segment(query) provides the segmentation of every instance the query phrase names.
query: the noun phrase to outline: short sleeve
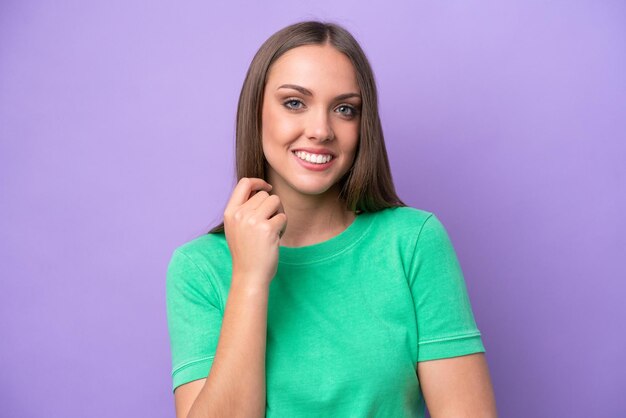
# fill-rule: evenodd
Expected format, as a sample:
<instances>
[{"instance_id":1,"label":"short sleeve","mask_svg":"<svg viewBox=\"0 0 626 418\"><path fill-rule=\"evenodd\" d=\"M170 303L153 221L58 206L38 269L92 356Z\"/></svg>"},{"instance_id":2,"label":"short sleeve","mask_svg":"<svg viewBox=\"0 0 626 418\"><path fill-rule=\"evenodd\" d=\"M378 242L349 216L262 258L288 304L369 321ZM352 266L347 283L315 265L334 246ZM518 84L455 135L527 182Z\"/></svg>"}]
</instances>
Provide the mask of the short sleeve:
<instances>
[{"instance_id":1,"label":"short sleeve","mask_svg":"<svg viewBox=\"0 0 626 418\"><path fill-rule=\"evenodd\" d=\"M194 261L180 249L176 249L173 254L167 269L166 292L167 318L172 358L172 391L182 384L208 376L216 350L223 317L218 296L214 291L208 274L200 269Z\"/></svg>"},{"instance_id":2,"label":"short sleeve","mask_svg":"<svg viewBox=\"0 0 626 418\"><path fill-rule=\"evenodd\" d=\"M485 351L482 341L481 334L476 325L462 271L454 249L446 230L437 217L432 212L424 222L417 238L410 271L410 284L416 310L418 343L418 362L423 361L465 355Z\"/></svg>"}]
</instances>

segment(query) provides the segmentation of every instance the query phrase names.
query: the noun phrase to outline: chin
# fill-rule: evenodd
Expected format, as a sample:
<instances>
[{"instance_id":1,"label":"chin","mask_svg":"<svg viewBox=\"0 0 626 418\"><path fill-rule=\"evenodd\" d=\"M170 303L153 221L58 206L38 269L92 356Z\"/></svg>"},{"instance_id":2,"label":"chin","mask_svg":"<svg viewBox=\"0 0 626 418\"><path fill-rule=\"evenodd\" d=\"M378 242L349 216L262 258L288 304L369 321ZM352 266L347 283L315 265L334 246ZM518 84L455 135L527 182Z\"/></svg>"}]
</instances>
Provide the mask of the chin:
<instances>
[{"instance_id":1,"label":"chin","mask_svg":"<svg viewBox=\"0 0 626 418\"><path fill-rule=\"evenodd\" d=\"M272 170L270 165L271 174L267 175L269 179L273 178L275 183L281 183L280 188L290 189L298 193L305 195L321 195L330 191L337 186L341 177L337 178L337 173L328 172L323 175L311 173L303 173L289 172L282 175L278 172Z\"/></svg>"},{"instance_id":2,"label":"chin","mask_svg":"<svg viewBox=\"0 0 626 418\"><path fill-rule=\"evenodd\" d=\"M298 182L296 181L290 185L291 188L302 194L311 195L320 195L325 193L332 189L335 183L329 183L321 181L302 181Z\"/></svg>"},{"instance_id":3,"label":"chin","mask_svg":"<svg viewBox=\"0 0 626 418\"><path fill-rule=\"evenodd\" d=\"M305 186L301 187L297 187L293 189L295 190L302 194L309 195L320 195L326 193L330 188L331 190L332 186L320 186L316 187L314 186L310 186L308 187Z\"/></svg>"}]
</instances>

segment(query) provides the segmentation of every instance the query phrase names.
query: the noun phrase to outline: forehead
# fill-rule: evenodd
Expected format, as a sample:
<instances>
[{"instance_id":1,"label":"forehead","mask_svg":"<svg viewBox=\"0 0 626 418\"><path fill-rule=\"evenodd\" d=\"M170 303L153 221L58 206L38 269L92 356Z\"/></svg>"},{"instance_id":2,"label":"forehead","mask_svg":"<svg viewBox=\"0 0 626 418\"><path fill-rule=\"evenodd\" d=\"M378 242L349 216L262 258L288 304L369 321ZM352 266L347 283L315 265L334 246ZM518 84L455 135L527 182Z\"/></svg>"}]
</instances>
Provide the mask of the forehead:
<instances>
[{"instance_id":1,"label":"forehead","mask_svg":"<svg viewBox=\"0 0 626 418\"><path fill-rule=\"evenodd\" d=\"M347 90L359 92L355 69L348 57L330 45L307 45L294 48L282 55L270 68L267 80L268 86L275 88L284 83L295 84L308 88L314 91L318 89L323 90Z\"/></svg>"}]
</instances>

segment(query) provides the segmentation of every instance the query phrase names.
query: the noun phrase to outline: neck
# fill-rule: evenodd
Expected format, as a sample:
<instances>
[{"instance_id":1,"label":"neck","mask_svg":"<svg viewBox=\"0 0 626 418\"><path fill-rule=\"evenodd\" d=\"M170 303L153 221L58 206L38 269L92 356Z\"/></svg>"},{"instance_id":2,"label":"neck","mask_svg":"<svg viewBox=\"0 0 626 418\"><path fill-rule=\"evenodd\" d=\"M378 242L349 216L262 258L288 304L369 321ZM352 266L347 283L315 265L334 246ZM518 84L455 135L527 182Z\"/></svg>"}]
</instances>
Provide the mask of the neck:
<instances>
[{"instance_id":1,"label":"neck","mask_svg":"<svg viewBox=\"0 0 626 418\"><path fill-rule=\"evenodd\" d=\"M329 239L341 233L353 222L356 215L345 208L345 203L339 199L339 188L337 184L330 189L319 195L305 195L290 190L291 194L274 189L270 193L279 195L285 213L287 217L287 226L280 240L280 245L290 247L297 247L315 244Z\"/></svg>"}]
</instances>

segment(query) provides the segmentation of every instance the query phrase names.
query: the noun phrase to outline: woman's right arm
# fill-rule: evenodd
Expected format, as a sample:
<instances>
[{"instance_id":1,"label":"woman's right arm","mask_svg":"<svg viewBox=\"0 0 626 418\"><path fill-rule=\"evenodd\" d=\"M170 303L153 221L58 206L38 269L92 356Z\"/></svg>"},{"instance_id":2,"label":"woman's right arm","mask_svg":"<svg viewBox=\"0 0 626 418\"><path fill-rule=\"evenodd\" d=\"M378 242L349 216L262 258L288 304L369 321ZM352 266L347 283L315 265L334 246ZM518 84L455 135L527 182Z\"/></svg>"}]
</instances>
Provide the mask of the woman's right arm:
<instances>
[{"instance_id":1,"label":"woman's right arm","mask_svg":"<svg viewBox=\"0 0 626 418\"><path fill-rule=\"evenodd\" d=\"M280 232L286 226L286 217L277 196L271 196L265 191L272 187L261 179L244 178L236 186L224 214L225 232L233 263L233 274L216 352L208 377L179 386L175 391L176 418L239 417L264 417L266 408L265 363L269 286L277 268ZM259 191L251 197L253 191Z\"/></svg>"},{"instance_id":2,"label":"woman's right arm","mask_svg":"<svg viewBox=\"0 0 626 418\"><path fill-rule=\"evenodd\" d=\"M268 287L248 287L234 285L229 292L216 353L208 378L179 386L175 391L176 413L177 418L208 417L264 417L266 401L265 382L265 360L267 319ZM239 278L233 277L233 284Z\"/></svg>"}]
</instances>

